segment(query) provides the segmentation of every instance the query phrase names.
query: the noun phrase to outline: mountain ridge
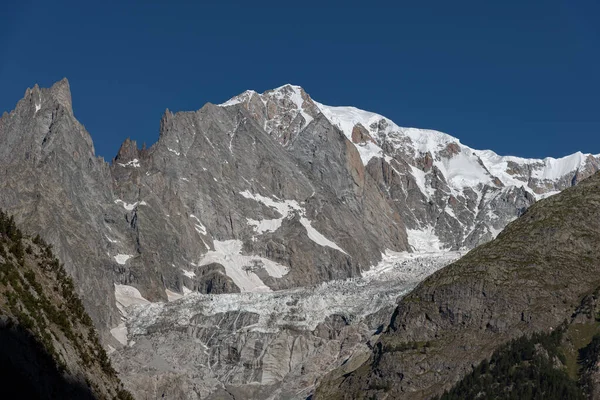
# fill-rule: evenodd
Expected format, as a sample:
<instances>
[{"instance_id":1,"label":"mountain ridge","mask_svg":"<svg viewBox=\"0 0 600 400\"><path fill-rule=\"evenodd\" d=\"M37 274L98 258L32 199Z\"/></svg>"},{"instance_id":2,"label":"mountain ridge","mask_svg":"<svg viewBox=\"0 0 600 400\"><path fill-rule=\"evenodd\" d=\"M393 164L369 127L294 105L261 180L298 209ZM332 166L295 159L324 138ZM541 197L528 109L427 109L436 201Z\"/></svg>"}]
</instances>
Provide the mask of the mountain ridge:
<instances>
[{"instance_id":1,"label":"mountain ridge","mask_svg":"<svg viewBox=\"0 0 600 400\"><path fill-rule=\"evenodd\" d=\"M158 142L140 149L135 141L127 138L110 164L96 155L91 137L73 113L68 81L61 81L49 89L30 88L14 110L0 119L0 204L29 232L38 233L55 248L105 344L115 350L113 360L126 353L135 358L118 361L119 371L134 378L133 392L144 392L148 377L142 373L153 348L160 348L165 359L156 361L154 372L165 389L174 390L180 381L192 386L203 373L192 363L175 375L168 365L179 365L172 352L186 342L215 346L213 353L197 354L209 363L220 360L209 381L196 391L204 396L225 385L247 387L258 384L256 394L283 390L285 381L302 391L315 385L300 373L325 345L329 350L326 365L315 365L310 376L319 376L352 352L363 354L388 309L395 304L394 288L378 280L374 284L375 303L356 320L351 308L341 306L339 315L322 315L309 326L302 326L303 298L313 302L315 286L331 284L333 301L341 301L358 285L384 271L402 275L399 289L402 293L446 262L432 259L460 253L493 239L506 225L526 212L538 199L578 184L600 168L595 157L577 154L560 162L524 162L508 157L496 159L495 153L479 152L442 133L401 127L377 114L325 106L312 100L301 88L286 86L260 94L249 93L225 105L207 104L197 111L162 114ZM266 315L264 310L249 310L240 317L247 330L238 330L237 315L228 308L238 301L255 298L266 304L280 303L283 315ZM204 302L224 293L233 302L225 305L221 322L209 315L210 326L203 325ZM168 322L170 317L156 314L157 320L147 321L137 305L154 313L162 308L191 317L182 327ZM284 343L297 341L311 345L289 348ZM273 360L282 358L290 361L284 370ZM252 330L257 322L269 328L266 332ZM233 369L244 373L230 380ZM289 300L280 301L285 289ZM252 343L264 350L257 354ZM340 352L340 339L347 346Z\"/></svg>"},{"instance_id":2,"label":"mountain ridge","mask_svg":"<svg viewBox=\"0 0 600 400\"><path fill-rule=\"evenodd\" d=\"M68 80L64 79L48 89L30 88L14 110L0 119L0 137L3 177L0 203L31 231L38 232L54 245L69 272L75 277L82 295L87 289L93 295L83 298L100 330L118 325L120 318L114 302L107 312L95 298L114 297L112 283L137 286L149 300L167 299L165 290L176 292L214 286L199 279L214 279L221 288L261 287L273 290L356 276L379 262L386 251L434 251L469 248L490 240L539 197L571 186L600 168L596 159L579 156L579 169L564 168L567 174L547 180L538 163L517 164L512 157L497 161L511 181L505 184L483 164L481 154L493 159L491 153L475 153L456 139L442 133L399 127L381 115L360 111L357 119L316 102L300 87L288 85L262 93L246 92L221 105L207 104L197 111L173 113L167 110L161 118L159 140L148 148L139 149L135 141L125 140L111 164L96 156L91 136L74 116ZM201 274L203 260L218 248L240 251L239 263L255 258L265 265L278 264L277 268L250 274L248 282L238 271L244 265L230 264L219 267L209 276ZM90 264L85 272L75 266ZM477 173L465 176L464 169Z\"/></svg>"}]
</instances>

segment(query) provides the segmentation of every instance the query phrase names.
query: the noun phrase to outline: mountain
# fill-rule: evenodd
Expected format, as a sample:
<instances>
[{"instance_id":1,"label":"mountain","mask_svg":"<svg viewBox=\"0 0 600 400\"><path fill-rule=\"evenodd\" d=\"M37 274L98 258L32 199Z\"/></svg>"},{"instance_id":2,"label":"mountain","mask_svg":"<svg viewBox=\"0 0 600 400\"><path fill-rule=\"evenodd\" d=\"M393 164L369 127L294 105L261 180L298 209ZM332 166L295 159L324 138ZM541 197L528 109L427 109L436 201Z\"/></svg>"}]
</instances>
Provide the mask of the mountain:
<instances>
[{"instance_id":1,"label":"mountain","mask_svg":"<svg viewBox=\"0 0 600 400\"><path fill-rule=\"evenodd\" d=\"M132 399L131 394L125 391L103 348L102 348L90 317L86 314L83 304L74 292L73 282L53 254L51 246L47 245L39 236L31 237L25 236L15 224L13 219L0 211L0 371L4 385L3 395L13 398L52 399Z\"/></svg>"},{"instance_id":2,"label":"mountain","mask_svg":"<svg viewBox=\"0 0 600 400\"><path fill-rule=\"evenodd\" d=\"M600 253L600 174L596 174L576 186L535 204L521 217L509 225L496 239L473 250L458 261L426 278L415 290L401 300L392 317L389 326L374 346L370 358L352 371L334 372L322 382L314 399L407 398L414 399L429 398L449 388L507 341L537 332L546 334L559 329L566 330L567 340L560 343L569 356L557 363L567 365L570 374L577 378L577 350L592 344L594 334L600 333L596 301L600 286L598 257ZM471 376L471 384L478 379Z\"/></svg>"},{"instance_id":3,"label":"mountain","mask_svg":"<svg viewBox=\"0 0 600 400\"><path fill-rule=\"evenodd\" d=\"M161 321L160 304L168 302L169 313L197 312L198 318L223 313L224 330L211 338L221 343L245 339L228 307L206 310L206 300L222 294L235 305L247 298L282 308L281 315L274 315L274 328L258 341L264 349L282 346L272 338L319 337L314 356L328 343L338 343L338 333L315 333L321 322L338 332L338 324L357 330L345 344L365 348L386 309L393 306L399 290L403 293L447 261L404 261L408 252L420 257L450 251L465 251L494 238L508 224L538 200L579 183L599 169L599 156L579 153L563 158L538 160L499 156L492 152L475 150L440 132L400 127L383 116L349 107L332 107L316 102L299 86L287 85L259 94L249 90L220 105L207 104L196 112L165 112L160 122L158 141L149 148L140 148L128 138L110 163L96 156L90 135L74 116L69 82L65 79L48 88L29 88L13 111L0 117L0 206L7 210L27 232L37 233L54 247L104 342L115 350L113 361L123 352L136 352L143 360L152 342L183 327L144 318L143 309ZM313 288L331 281L332 299L358 300L344 293L349 277L353 293L370 269L408 267L397 287L377 282L372 292L382 297L359 311L345 304L338 315L323 313L315 324L288 324L313 306L294 307L295 297L314 299ZM233 383L218 370L212 387ZM265 306L244 320L248 324L265 316ZM302 292L281 304L280 290ZM245 369L246 358L232 355L234 367ZM119 370L140 375L140 371L124 362ZM294 368L290 366L275 379L278 386ZM332 366L347 353L332 350ZM250 373L240 382L251 384L258 378ZM183 319L186 332L198 321ZM180 375L160 370L166 380ZM185 338L209 343L193 334ZM322 376L325 370L317 368L312 376ZM178 347L175 340L163 350ZM307 365L308 357L294 366ZM299 353L306 357L310 345ZM312 384L296 383L300 389ZM256 360L265 355L257 350Z\"/></svg>"},{"instance_id":4,"label":"mountain","mask_svg":"<svg viewBox=\"0 0 600 400\"><path fill-rule=\"evenodd\" d=\"M285 147L292 147L300 134L320 113L338 128L357 149L366 173L385 193L406 226L411 247L416 251L467 248L472 248L495 237L507 223L514 219L535 201L557 193L588 177L600 168L600 155L576 153L560 159L548 158L541 160L498 155L492 151L471 149L452 136L436 131L400 127L384 116L350 107L332 107L315 102L298 86L287 85L259 94L250 90L224 103L225 107L242 106L274 137Z\"/></svg>"}]
</instances>

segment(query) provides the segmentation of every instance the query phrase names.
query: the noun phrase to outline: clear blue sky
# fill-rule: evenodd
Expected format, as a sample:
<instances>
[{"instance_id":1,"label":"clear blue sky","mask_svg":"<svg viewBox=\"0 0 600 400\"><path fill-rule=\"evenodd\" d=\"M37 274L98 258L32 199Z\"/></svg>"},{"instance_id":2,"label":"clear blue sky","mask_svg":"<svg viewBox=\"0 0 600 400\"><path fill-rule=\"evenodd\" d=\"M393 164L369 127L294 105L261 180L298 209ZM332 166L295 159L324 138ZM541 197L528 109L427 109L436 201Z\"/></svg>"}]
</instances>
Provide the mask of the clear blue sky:
<instances>
[{"instance_id":1,"label":"clear blue sky","mask_svg":"<svg viewBox=\"0 0 600 400\"><path fill-rule=\"evenodd\" d=\"M0 16L0 111L11 111L26 89L37 83L45 87L66 76L71 84L75 114L93 136L98 155L111 159L126 136L150 144L156 142L162 111L198 110L205 102L219 103L247 89L262 91L288 83L301 84L314 99L329 105L352 105L385 115L400 125L436 129L452 134L471 147L527 157L562 156L578 150L600 154L600 4L597 0L489 1L263 1L63 1L16 0L4 2Z\"/></svg>"}]
</instances>

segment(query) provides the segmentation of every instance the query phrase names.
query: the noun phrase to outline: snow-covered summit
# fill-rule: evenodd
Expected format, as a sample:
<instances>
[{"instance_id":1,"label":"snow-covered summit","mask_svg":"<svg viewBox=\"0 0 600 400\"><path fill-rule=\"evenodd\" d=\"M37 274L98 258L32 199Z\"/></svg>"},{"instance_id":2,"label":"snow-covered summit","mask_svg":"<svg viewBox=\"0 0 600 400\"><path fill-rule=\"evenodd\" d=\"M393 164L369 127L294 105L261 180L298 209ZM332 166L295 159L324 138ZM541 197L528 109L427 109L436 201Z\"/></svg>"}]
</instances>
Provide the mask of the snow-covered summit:
<instances>
[{"instance_id":1,"label":"snow-covered summit","mask_svg":"<svg viewBox=\"0 0 600 400\"><path fill-rule=\"evenodd\" d=\"M459 139L439 131L400 126L385 116L349 106L329 106L313 100L300 86L287 84L261 93L247 91L222 104L223 107L240 106L246 108L265 130L286 146L304 132L310 135L314 128L309 128L310 122L322 116L339 129L357 150L364 167L378 183L379 187L388 192L407 225L409 240L417 251L433 247L443 248L470 247L496 236L508 222L515 218L534 201L542 199L576 183L600 169L600 156L580 152L560 158L531 159L511 156L501 156L491 150L478 150L462 144Z\"/></svg>"},{"instance_id":2,"label":"snow-covered summit","mask_svg":"<svg viewBox=\"0 0 600 400\"><path fill-rule=\"evenodd\" d=\"M399 154L416 168L422 169L417 163L411 162L429 154L432 163L445 177L451 188L460 192L464 187L495 182L501 186L515 186L524 188L538 199L557 191L549 181L560 180L569 175L583 172L592 167L597 167L600 155L586 154L579 152L560 158L531 159L511 156L501 156L490 150L475 150L461 143L459 139L439 131L398 126L394 121L379 114L349 106L329 106L315 101L298 85L287 84L260 94L252 90L247 91L220 105L229 106L240 104L248 106L254 99L261 102L267 109L266 114L265 127L286 129L297 119L302 120L298 128L303 129L320 113L341 130L349 140L354 143L365 166L374 158L392 158ZM284 110L283 115L276 108Z\"/></svg>"}]
</instances>

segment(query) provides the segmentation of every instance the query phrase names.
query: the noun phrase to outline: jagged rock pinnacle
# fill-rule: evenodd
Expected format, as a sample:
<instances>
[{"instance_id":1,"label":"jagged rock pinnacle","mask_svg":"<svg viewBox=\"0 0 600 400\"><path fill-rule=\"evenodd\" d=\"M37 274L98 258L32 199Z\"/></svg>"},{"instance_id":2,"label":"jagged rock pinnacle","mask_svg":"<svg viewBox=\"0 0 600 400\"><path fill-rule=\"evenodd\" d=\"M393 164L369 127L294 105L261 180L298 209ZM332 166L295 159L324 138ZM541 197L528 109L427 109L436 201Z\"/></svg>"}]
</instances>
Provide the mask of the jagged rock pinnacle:
<instances>
[{"instance_id":1,"label":"jagged rock pinnacle","mask_svg":"<svg viewBox=\"0 0 600 400\"><path fill-rule=\"evenodd\" d=\"M72 106L72 101L70 87L67 77L55 83L50 89L50 95L61 105L71 113L73 113Z\"/></svg>"}]
</instances>

